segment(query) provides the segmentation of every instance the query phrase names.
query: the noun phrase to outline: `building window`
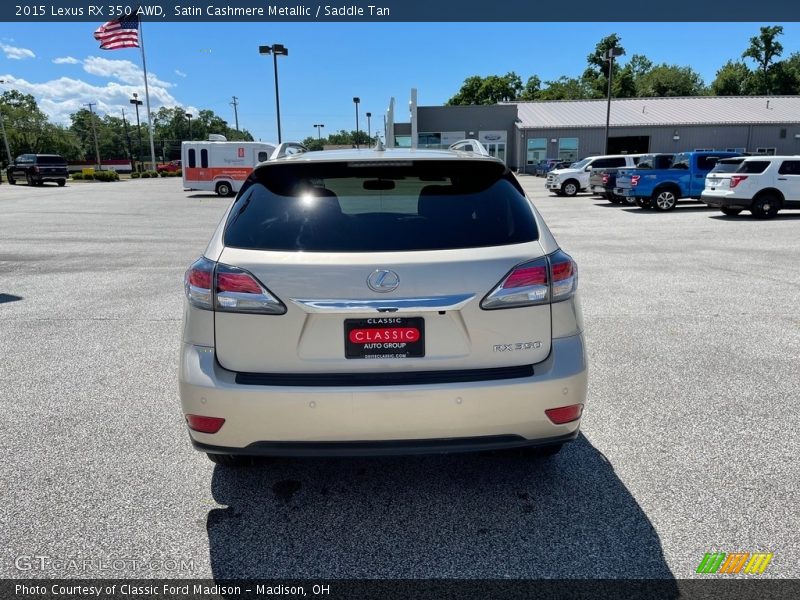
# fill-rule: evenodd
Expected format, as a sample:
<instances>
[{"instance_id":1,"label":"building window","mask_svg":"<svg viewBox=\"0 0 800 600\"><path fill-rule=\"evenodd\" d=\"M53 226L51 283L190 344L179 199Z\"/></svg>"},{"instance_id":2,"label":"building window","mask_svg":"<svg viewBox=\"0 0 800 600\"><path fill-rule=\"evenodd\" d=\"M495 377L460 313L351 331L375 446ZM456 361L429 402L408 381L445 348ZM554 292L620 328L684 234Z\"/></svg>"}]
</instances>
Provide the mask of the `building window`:
<instances>
[{"instance_id":1,"label":"building window","mask_svg":"<svg viewBox=\"0 0 800 600\"><path fill-rule=\"evenodd\" d=\"M547 138L532 138L527 140L527 164L535 164L547 158Z\"/></svg>"},{"instance_id":2,"label":"building window","mask_svg":"<svg viewBox=\"0 0 800 600\"><path fill-rule=\"evenodd\" d=\"M406 148L411 148L411 135L395 135L395 147Z\"/></svg>"},{"instance_id":3,"label":"building window","mask_svg":"<svg viewBox=\"0 0 800 600\"><path fill-rule=\"evenodd\" d=\"M726 151L731 152L736 152L742 154L744 154L746 150L745 148L726 148Z\"/></svg>"},{"instance_id":4,"label":"building window","mask_svg":"<svg viewBox=\"0 0 800 600\"><path fill-rule=\"evenodd\" d=\"M757 148L756 150L756 154L769 155L775 155L776 153L776 148L772 147L771 148L765 147L761 148Z\"/></svg>"},{"instance_id":5,"label":"building window","mask_svg":"<svg viewBox=\"0 0 800 600\"><path fill-rule=\"evenodd\" d=\"M577 161L578 157L578 138L559 138L559 153L558 158L563 161Z\"/></svg>"},{"instance_id":6,"label":"building window","mask_svg":"<svg viewBox=\"0 0 800 600\"><path fill-rule=\"evenodd\" d=\"M441 133L418 133L418 147L421 148L438 149L442 148Z\"/></svg>"}]
</instances>

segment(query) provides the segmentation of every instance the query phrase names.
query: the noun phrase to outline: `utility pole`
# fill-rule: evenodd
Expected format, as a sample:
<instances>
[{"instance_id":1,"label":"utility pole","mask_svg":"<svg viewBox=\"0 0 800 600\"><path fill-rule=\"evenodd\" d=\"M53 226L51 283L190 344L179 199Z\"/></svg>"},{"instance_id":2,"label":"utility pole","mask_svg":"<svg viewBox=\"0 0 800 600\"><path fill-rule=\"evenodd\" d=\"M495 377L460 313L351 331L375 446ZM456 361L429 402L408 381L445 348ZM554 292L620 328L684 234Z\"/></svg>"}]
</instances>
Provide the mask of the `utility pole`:
<instances>
[{"instance_id":1,"label":"utility pole","mask_svg":"<svg viewBox=\"0 0 800 600\"><path fill-rule=\"evenodd\" d=\"M2 115L2 111L0 111L0 129L2 134L9 166L13 162L11 155L7 136L4 124L4 120ZM6 80L0 80L0 84L4 84Z\"/></svg>"},{"instance_id":2,"label":"utility pole","mask_svg":"<svg viewBox=\"0 0 800 600\"><path fill-rule=\"evenodd\" d=\"M131 140L128 128L128 125L125 117L124 108L122 110L122 116L126 138L128 150L129 158L131 163L132 171L134 167L131 145Z\"/></svg>"},{"instance_id":3,"label":"utility pole","mask_svg":"<svg viewBox=\"0 0 800 600\"><path fill-rule=\"evenodd\" d=\"M100 158L99 148L98 143L94 118L93 107L97 103L88 103L84 105L89 107L91 121L93 133L97 164L98 166L98 170L102 170L102 166Z\"/></svg>"},{"instance_id":4,"label":"utility pole","mask_svg":"<svg viewBox=\"0 0 800 600\"><path fill-rule=\"evenodd\" d=\"M237 131L239 131L238 110L238 98L234 95L231 104L233 106L235 118L235 127Z\"/></svg>"},{"instance_id":5,"label":"utility pole","mask_svg":"<svg viewBox=\"0 0 800 600\"><path fill-rule=\"evenodd\" d=\"M135 106L136 111L137 133L138 139L137 162L139 162L141 167L143 153L142 148L142 141L140 123L139 110L139 106L143 104L144 101L138 100L138 93L133 93L132 98L128 101Z\"/></svg>"}]
</instances>

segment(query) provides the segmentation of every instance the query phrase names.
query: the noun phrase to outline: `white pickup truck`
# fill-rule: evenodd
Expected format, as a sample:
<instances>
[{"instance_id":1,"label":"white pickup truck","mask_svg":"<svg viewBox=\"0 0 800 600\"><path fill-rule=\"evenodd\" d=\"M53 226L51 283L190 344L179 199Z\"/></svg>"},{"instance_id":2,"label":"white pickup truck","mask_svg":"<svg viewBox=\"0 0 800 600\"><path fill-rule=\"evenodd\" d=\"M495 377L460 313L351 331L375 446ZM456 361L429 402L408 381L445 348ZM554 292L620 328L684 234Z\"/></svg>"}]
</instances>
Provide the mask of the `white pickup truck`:
<instances>
[{"instance_id":1,"label":"white pickup truck","mask_svg":"<svg viewBox=\"0 0 800 600\"><path fill-rule=\"evenodd\" d=\"M800 156L751 156L744 159L735 172L712 172L707 175L701 201L712 207L718 207L725 215L734 216L748 209L756 218L772 218L782 209L800 209Z\"/></svg>"},{"instance_id":2,"label":"white pickup truck","mask_svg":"<svg viewBox=\"0 0 800 600\"><path fill-rule=\"evenodd\" d=\"M572 164L569 168L552 170L547 175L545 187L556 195L575 196L579 191L583 191L589 188L589 180L593 169L620 168L632 168L636 166L635 158L631 155L607 155L603 156L588 157Z\"/></svg>"}]
</instances>

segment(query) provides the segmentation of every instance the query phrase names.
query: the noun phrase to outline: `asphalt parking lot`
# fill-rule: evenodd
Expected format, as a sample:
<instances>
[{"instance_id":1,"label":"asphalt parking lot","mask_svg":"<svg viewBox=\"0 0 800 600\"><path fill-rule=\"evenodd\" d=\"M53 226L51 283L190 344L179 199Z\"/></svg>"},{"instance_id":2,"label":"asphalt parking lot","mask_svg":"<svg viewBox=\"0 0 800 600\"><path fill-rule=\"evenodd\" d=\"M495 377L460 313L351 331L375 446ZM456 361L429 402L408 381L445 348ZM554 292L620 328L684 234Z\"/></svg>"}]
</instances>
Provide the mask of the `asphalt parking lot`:
<instances>
[{"instance_id":1,"label":"asphalt parking lot","mask_svg":"<svg viewBox=\"0 0 800 600\"><path fill-rule=\"evenodd\" d=\"M183 190L178 179L69 184L66 188L0 185L0 406L4 418L0 474L0 577L233 577L690 578L706 551L775 553L764 577L800 578L800 437L797 433L800 393L800 213L787 212L770 221L726 217L699 204L683 205L666 214L613 205L588 195L562 199L546 194L542 178L521 178L563 248L578 261L590 359L590 389L582 436L551 461L530 461L513 453L372 459L279 459L241 471L215 466L190 447L177 397L177 365L183 295L182 272L202 251L229 200ZM105 560L106 567L71 566L67 558ZM47 566L23 557L49 556Z\"/></svg>"}]
</instances>

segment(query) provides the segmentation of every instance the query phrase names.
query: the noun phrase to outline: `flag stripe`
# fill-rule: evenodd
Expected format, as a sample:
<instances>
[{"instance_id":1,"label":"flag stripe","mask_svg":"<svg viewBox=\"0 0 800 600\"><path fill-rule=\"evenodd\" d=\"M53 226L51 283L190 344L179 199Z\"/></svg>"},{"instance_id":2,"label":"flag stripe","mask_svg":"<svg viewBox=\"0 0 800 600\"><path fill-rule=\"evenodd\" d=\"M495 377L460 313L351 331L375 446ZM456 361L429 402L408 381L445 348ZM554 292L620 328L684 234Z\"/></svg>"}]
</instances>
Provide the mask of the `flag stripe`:
<instances>
[{"instance_id":1,"label":"flag stripe","mask_svg":"<svg viewBox=\"0 0 800 600\"><path fill-rule=\"evenodd\" d=\"M94 38L100 42L100 48L110 50L139 47L139 26L138 17L134 16L129 16L105 23L98 28L94 33Z\"/></svg>"}]
</instances>

